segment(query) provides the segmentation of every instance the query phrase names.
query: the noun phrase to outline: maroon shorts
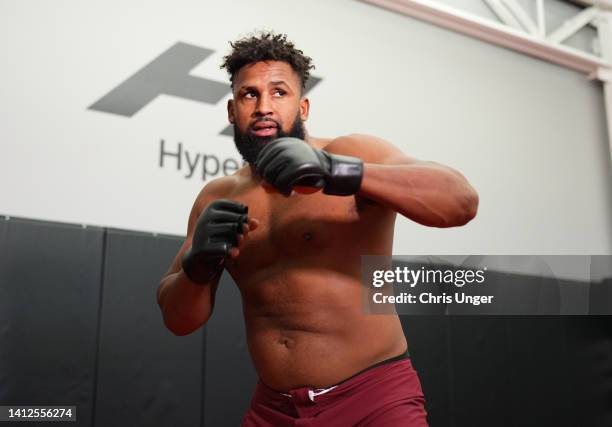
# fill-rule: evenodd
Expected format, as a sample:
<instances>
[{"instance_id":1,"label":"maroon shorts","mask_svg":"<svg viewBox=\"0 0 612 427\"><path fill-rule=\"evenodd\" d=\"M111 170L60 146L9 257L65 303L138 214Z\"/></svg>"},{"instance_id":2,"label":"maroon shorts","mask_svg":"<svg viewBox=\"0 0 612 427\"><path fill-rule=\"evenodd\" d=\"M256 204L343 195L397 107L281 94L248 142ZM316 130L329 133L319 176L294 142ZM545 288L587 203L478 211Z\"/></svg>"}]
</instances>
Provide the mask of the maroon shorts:
<instances>
[{"instance_id":1,"label":"maroon shorts","mask_svg":"<svg viewBox=\"0 0 612 427\"><path fill-rule=\"evenodd\" d=\"M419 379L407 355L403 355L375 365L343 381L335 386L323 389L315 389L307 387L296 388L284 393L271 389L259 380L248 411L242 422L241 427L283 427L287 426L364 427L368 426L383 427L420 427L427 426L424 398Z\"/></svg>"}]
</instances>

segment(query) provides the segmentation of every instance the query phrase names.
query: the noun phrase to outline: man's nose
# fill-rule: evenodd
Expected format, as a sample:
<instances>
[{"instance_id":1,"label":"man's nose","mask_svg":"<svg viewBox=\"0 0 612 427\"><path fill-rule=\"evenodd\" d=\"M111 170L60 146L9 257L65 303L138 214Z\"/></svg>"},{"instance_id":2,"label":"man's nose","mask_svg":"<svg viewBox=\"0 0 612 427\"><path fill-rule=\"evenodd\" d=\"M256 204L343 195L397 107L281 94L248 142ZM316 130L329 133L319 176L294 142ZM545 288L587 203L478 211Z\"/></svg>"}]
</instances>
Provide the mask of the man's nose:
<instances>
[{"instance_id":1,"label":"man's nose","mask_svg":"<svg viewBox=\"0 0 612 427\"><path fill-rule=\"evenodd\" d=\"M272 113L272 104L270 98L267 96L260 96L257 103L256 114L259 116L264 116L271 115Z\"/></svg>"}]
</instances>

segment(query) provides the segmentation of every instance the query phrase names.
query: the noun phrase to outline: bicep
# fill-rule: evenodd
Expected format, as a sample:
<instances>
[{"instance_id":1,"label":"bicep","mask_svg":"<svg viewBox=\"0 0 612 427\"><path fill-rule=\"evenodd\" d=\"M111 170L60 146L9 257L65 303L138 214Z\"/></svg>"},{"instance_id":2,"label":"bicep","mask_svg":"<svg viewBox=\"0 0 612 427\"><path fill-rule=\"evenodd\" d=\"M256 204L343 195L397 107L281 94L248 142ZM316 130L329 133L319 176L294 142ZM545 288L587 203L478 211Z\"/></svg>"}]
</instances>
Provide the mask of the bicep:
<instances>
[{"instance_id":1,"label":"bicep","mask_svg":"<svg viewBox=\"0 0 612 427\"><path fill-rule=\"evenodd\" d=\"M355 134L337 138L325 148L331 152L337 151L340 154L356 156L360 158L366 163L371 163L385 165L414 164L423 162L402 152L398 147L383 139L368 135Z\"/></svg>"}]
</instances>

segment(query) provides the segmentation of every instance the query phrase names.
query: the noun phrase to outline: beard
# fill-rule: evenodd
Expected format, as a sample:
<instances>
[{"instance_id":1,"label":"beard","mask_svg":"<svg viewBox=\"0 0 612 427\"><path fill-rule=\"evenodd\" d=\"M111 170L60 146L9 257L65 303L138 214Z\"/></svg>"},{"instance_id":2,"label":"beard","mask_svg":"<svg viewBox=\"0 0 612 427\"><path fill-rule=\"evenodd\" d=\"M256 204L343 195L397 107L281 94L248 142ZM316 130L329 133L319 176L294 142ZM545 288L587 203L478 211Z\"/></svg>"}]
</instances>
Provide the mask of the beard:
<instances>
[{"instance_id":1,"label":"beard","mask_svg":"<svg viewBox=\"0 0 612 427\"><path fill-rule=\"evenodd\" d=\"M292 137L304 140L305 136L305 132L303 122L298 114L288 132L283 131L280 124L274 120L267 118L260 118L253 124L260 122L271 122L275 123L277 127L277 131L276 135L261 137L254 135L251 131L251 127L243 134L239 129L235 123L233 127L234 133L234 141L237 149L246 163L254 164L259 154L263 147L274 140L283 137Z\"/></svg>"}]
</instances>

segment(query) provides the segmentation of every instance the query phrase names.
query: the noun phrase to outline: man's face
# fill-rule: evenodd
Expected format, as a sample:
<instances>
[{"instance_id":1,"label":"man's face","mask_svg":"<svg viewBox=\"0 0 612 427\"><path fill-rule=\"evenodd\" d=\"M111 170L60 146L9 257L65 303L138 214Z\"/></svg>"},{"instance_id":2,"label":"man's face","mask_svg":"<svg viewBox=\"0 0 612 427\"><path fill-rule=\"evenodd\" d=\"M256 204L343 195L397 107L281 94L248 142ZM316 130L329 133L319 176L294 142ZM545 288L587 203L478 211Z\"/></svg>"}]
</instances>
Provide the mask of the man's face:
<instances>
[{"instance_id":1,"label":"man's face","mask_svg":"<svg viewBox=\"0 0 612 427\"><path fill-rule=\"evenodd\" d=\"M299 77L293 70L289 64L281 61L266 61L247 65L240 69L234 79L233 100L228 101L228 119L234 126L234 138L236 145L244 160L250 163L254 163L258 153L265 144L283 136L291 136L304 139L303 121L308 120L309 102L307 98L301 97L301 82Z\"/></svg>"}]
</instances>

